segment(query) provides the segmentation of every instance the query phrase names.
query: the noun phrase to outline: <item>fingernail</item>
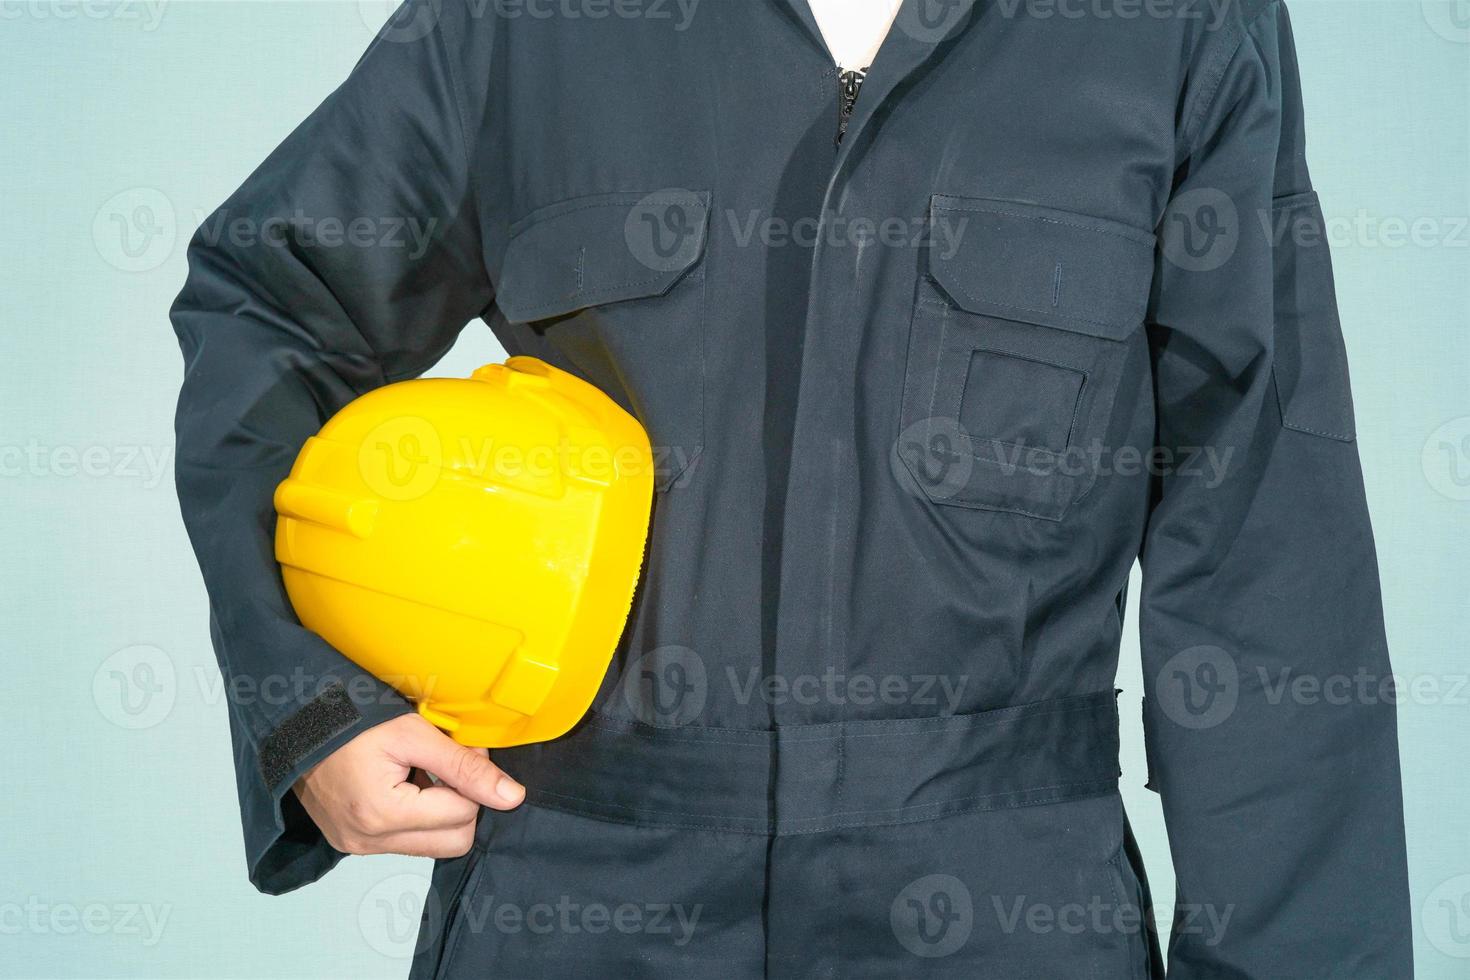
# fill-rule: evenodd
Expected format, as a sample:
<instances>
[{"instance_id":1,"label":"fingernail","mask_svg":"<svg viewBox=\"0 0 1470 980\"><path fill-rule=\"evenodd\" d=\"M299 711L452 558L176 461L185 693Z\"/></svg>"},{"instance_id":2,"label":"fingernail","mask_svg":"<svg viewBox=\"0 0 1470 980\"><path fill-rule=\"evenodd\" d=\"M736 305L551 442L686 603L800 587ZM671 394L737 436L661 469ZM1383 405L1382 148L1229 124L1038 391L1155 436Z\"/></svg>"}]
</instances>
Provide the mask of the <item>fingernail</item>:
<instances>
[{"instance_id":1,"label":"fingernail","mask_svg":"<svg viewBox=\"0 0 1470 980\"><path fill-rule=\"evenodd\" d=\"M523 787L509 777L502 776L496 786L496 794L507 803L516 804L520 803L524 797L525 791Z\"/></svg>"}]
</instances>

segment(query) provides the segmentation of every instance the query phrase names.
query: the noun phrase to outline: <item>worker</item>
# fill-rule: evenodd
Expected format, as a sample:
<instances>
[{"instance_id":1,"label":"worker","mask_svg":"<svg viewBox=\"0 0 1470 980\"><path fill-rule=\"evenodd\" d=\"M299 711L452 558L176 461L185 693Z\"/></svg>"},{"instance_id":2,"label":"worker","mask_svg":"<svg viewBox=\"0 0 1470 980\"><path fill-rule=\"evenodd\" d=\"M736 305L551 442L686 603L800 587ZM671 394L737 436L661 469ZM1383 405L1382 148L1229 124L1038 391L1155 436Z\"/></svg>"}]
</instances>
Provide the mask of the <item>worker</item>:
<instances>
[{"instance_id":1,"label":"worker","mask_svg":"<svg viewBox=\"0 0 1470 980\"><path fill-rule=\"evenodd\" d=\"M296 698L230 704L249 877L270 894L307 885L351 852L436 856L414 977L1145 977L1412 977L1411 930L1393 699L1299 697L1291 678L1392 677L1322 208L1307 171L1298 58L1282 0L1038 3L997 0L757 0L591 5L408 0L345 81L223 204L206 229L242 219L283 228L278 245L196 235L173 320L187 364L177 415L179 497L210 596L213 638L225 674L259 680L300 670L316 682ZM354 397L425 372L480 318L511 355L535 357L597 387L643 424L658 460L645 564L626 628L588 714L565 736L486 754L458 743L295 617L272 552L273 494L307 439ZM1178 888L1168 953L1158 944L1144 868L1121 803L1115 683L1129 573L1138 559L1149 786L1160 792ZM421 249L387 233L320 242L310 224L431 228Z\"/></svg>"}]
</instances>

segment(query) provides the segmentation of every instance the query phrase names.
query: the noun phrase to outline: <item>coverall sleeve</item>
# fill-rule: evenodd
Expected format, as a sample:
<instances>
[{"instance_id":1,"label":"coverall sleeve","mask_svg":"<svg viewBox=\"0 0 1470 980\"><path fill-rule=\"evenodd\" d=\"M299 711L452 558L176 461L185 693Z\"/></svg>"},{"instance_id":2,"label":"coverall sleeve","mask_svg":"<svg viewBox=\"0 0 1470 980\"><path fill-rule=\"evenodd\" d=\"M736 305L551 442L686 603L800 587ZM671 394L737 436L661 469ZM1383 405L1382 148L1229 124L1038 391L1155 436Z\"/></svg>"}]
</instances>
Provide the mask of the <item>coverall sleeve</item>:
<instances>
[{"instance_id":1,"label":"coverall sleeve","mask_svg":"<svg viewBox=\"0 0 1470 980\"><path fill-rule=\"evenodd\" d=\"M289 604L273 554L273 494L306 439L339 407L373 388L421 373L445 352L466 323L492 304L492 292L481 257L469 132L478 129L482 101L461 85L468 71L478 71L462 3L408 0L342 84L193 235L186 284L170 312L186 365L176 416L176 480L181 509L210 597L212 641L225 679L250 880L264 893L281 893L320 878L343 856L328 845L290 790L301 774L361 732L410 709L402 699L300 625Z\"/></svg>"},{"instance_id":2,"label":"coverall sleeve","mask_svg":"<svg viewBox=\"0 0 1470 980\"><path fill-rule=\"evenodd\" d=\"M1352 405L1323 215L1305 164L1301 95L1290 25L1284 6L1272 2L1238 34L1238 42L1199 74L1207 90L1184 116L1182 164L1166 216L1148 325L1156 388L1158 475L1142 556L1141 641L1147 689L1144 711L1152 787L1161 793L1178 884L1168 975L1174 978L1408 978L1413 973L1395 705L1373 542L1355 439Z\"/></svg>"}]
</instances>

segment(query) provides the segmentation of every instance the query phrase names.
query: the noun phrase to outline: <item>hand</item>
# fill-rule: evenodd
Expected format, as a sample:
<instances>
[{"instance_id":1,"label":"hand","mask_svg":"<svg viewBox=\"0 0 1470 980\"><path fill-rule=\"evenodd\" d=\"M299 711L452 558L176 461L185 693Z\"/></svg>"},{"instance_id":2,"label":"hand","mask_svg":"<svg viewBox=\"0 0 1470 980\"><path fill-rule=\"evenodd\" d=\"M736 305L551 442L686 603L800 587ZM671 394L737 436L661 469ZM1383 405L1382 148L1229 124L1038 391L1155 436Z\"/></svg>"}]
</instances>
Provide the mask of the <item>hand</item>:
<instances>
[{"instance_id":1,"label":"hand","mask_svg":"<svg viewBox=\"0 0 1470 980\"><path fill-rule=\"evenodd\" d=\"M487 751L462 747L418 715L407 714L368 729L325 758L297 781L294 792L333 848L351 854L389 853L440 858L460 857L471 848L480 806L509 811L523 802L526 790L489 761ZM425 773L432 773L440 782L436 785Z\"/></svg>"}]
</instances>

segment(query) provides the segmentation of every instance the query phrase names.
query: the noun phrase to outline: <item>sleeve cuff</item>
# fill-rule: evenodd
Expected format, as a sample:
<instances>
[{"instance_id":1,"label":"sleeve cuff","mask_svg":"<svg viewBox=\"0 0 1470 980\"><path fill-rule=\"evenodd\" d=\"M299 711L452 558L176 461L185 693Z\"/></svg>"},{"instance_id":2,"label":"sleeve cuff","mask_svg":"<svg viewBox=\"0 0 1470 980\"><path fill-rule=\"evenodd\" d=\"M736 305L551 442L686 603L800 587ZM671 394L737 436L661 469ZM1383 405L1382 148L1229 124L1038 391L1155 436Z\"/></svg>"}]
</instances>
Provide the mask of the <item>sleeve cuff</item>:
<instances>
[{"instance_id":1,"label":"sleeve cuff","mask_svg":"<svg viewBox=\"0 0 1470 980\"><path fill-rule=\"evenodd\" d=\"M338 682L298 709L260 743L258 749L246 749L256 757L235 759L244 827L247 863L251 883L264 894L279 895L314 882L331 870L345 855L330 846L291 790L297 780L328 755L370 728L413 710L410 704L390 688L379 685L370 697L354 697Z\"/></svg>"}]
</instances>

